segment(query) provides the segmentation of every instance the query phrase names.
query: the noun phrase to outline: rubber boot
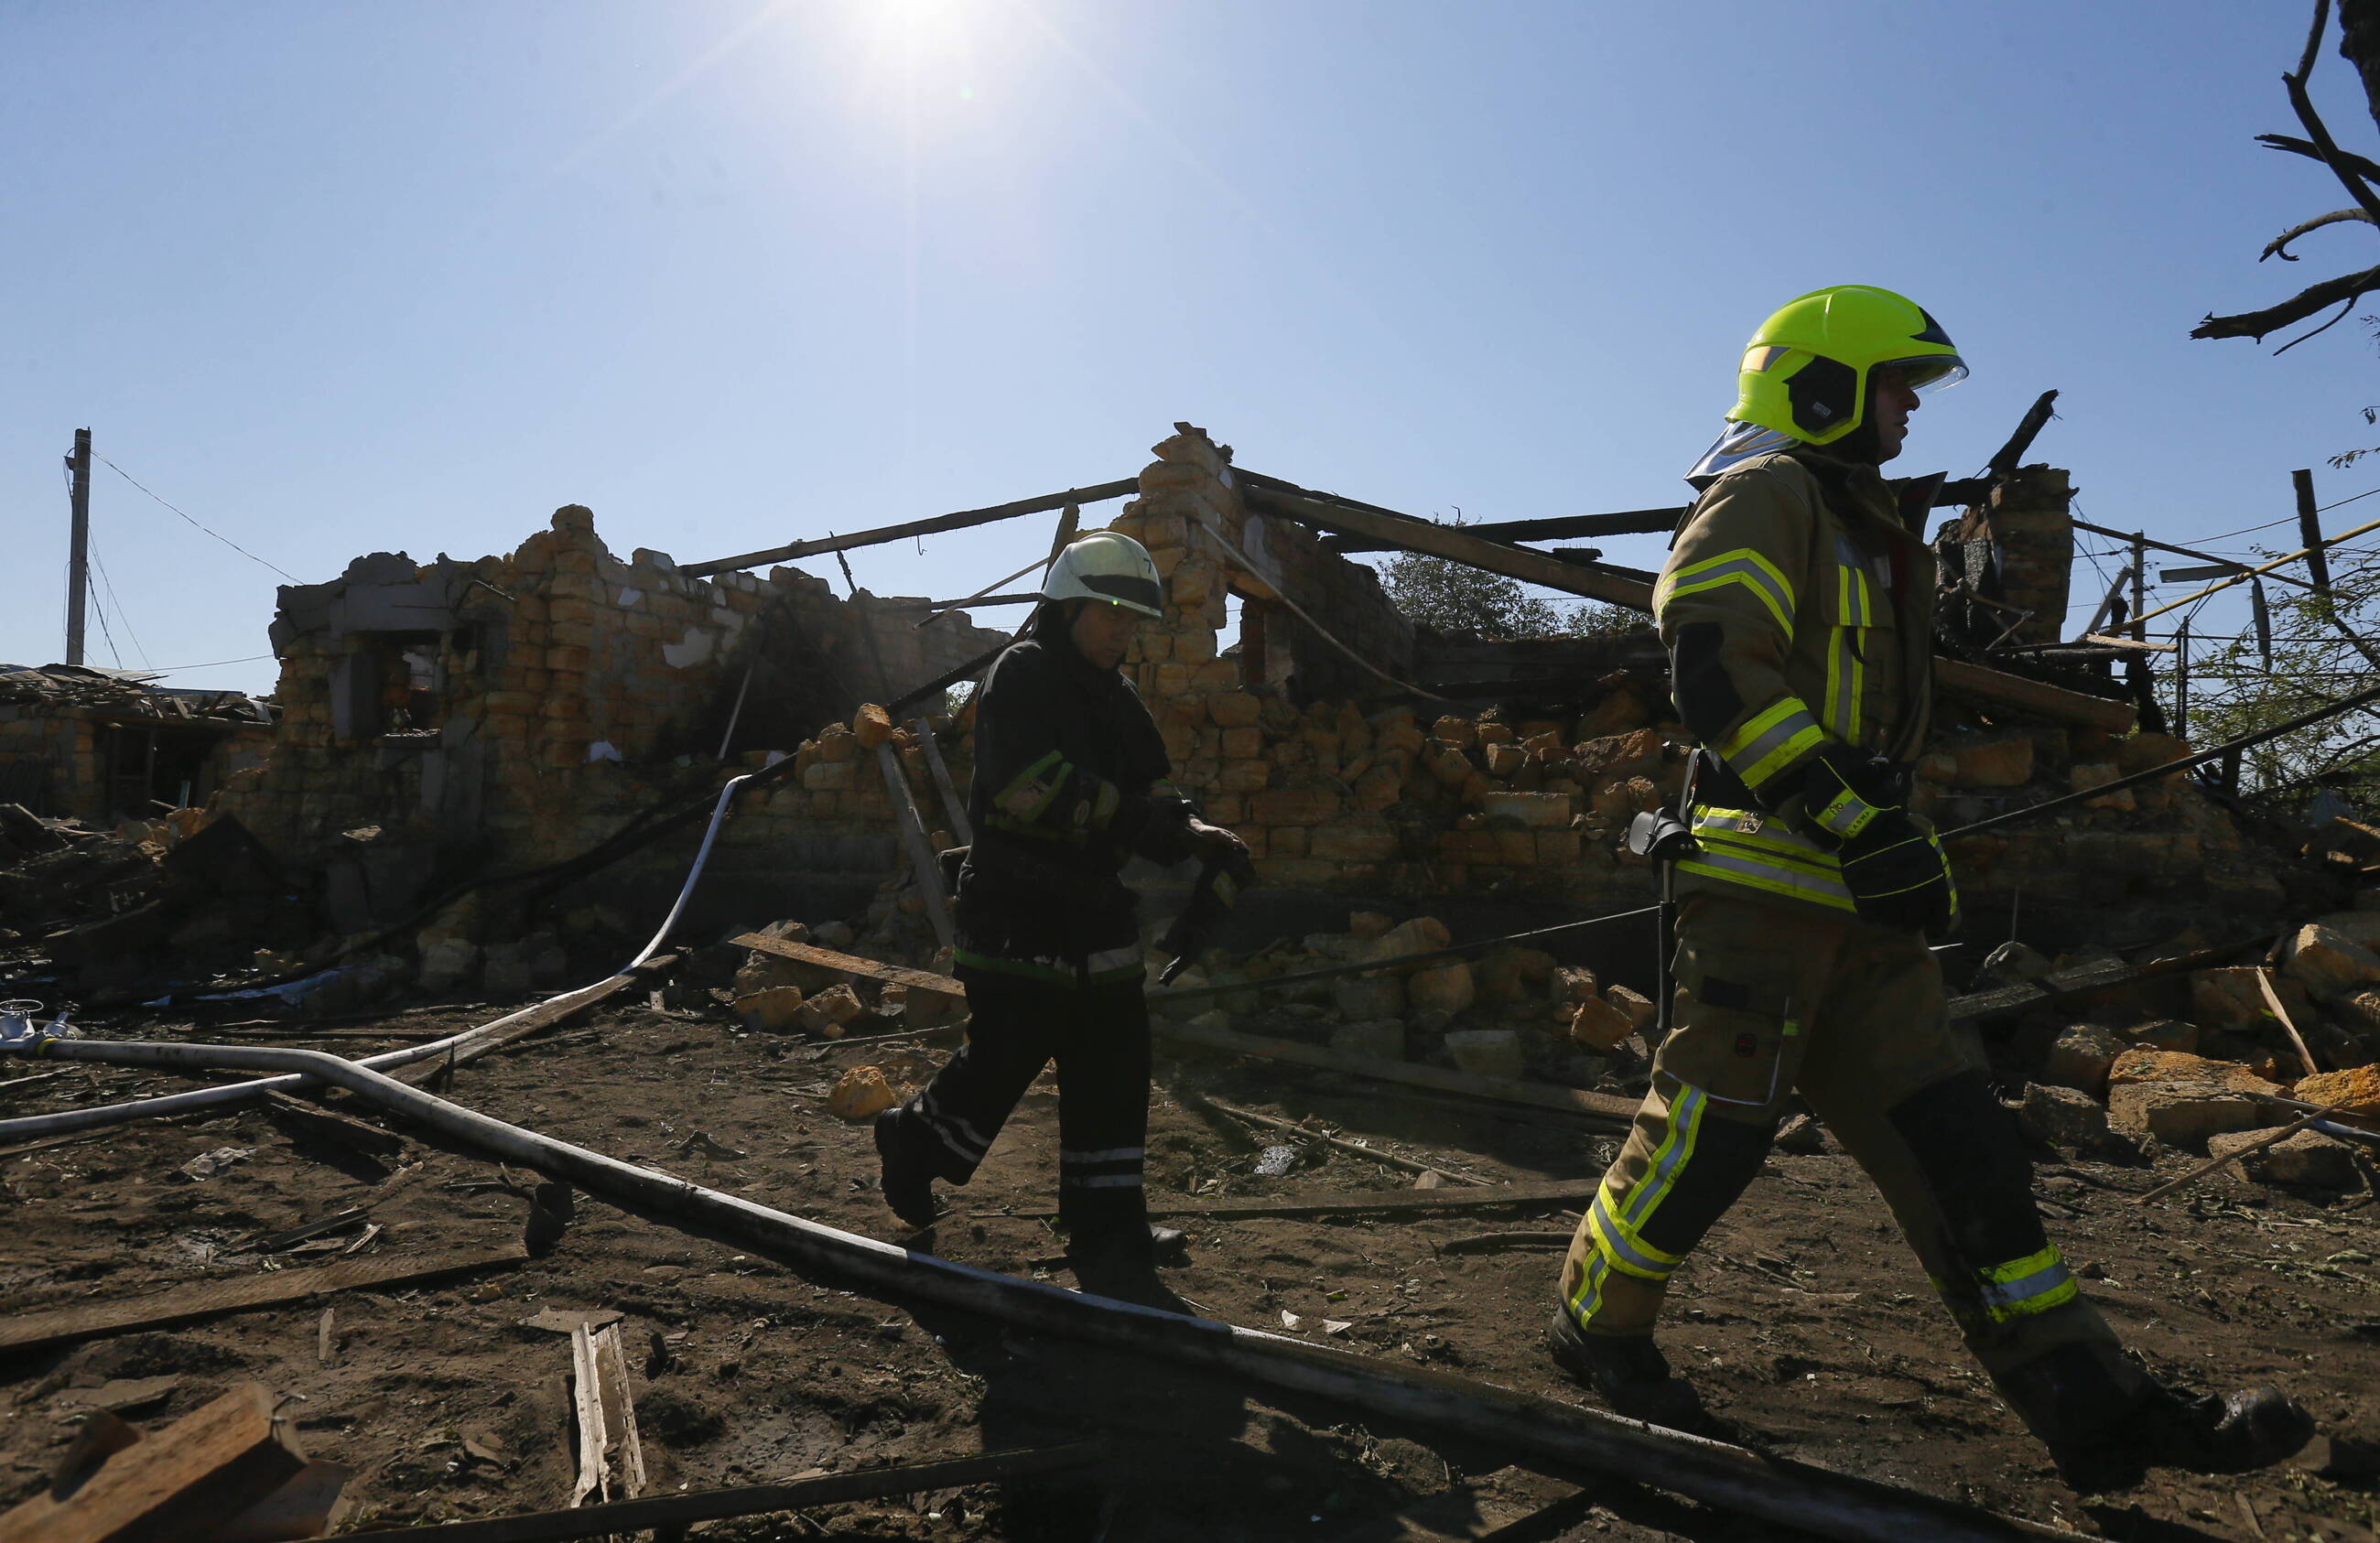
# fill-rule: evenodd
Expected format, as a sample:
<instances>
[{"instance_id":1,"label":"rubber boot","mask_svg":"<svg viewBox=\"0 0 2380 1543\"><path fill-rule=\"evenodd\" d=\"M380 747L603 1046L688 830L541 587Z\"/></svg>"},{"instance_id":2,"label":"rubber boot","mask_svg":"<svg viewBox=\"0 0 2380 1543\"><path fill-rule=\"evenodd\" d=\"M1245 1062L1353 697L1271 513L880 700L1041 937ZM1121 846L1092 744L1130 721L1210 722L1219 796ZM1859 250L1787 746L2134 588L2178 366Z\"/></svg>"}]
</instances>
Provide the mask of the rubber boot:
<instances>
[{"instance_id":1,"label":"rubber boot","mask_svg":"<svg viewBox=\"0 0 2380 1543\"><path fill-rule=\"evenodd\" d=\"M2114 1353L2092 1345L2071 1344L2058 1348L2009 1375L2003 1386L2020 1414L2045 1441L2062 1476L2080 1493L2131 1488L2155 1466L2207 1474L2241 1474L2282 1461L2301 1449L2315 1432L2311 1415L2276 1389L2259 1387L2219 1395L2196 1394L2160 1384L2127 1366L2119 1371L2108 1364Z\"/></svg>"},{"instance_id":2,"label":"rubber boot","mask_svg":"<svg viewBox=\"0 0 2380 1543\"><path fill-rule=\"evenodd\" d=\"M1589 1335L1578 1329L1567 1310L1557 1305L1544 1342L1548 1354L1564 1373L1594 1392L1611 1411L1651 1425L1695 1432L1709 1423L1709 1416L1694 1387L1675 1376L1650 1335Z\"/></svg>"},{"instance_id":3,"label":"rubber boot","mask_svg":"<svg viewBox=\"0 0 2380 1543\"><path fill-rule=\"evenodd\" d=\"M1163 1283L1157 1272L1157 1256L1150 1230L1145 1223L1136 1226L1076 1235L1065 1248L1069 1265L1083 1294L1195 1316L1196 1310Z\"/></svg>"},{"instance_id":4,"label":"rubber boot","mask_svg":"<svg viewBox=\"0 0 2380 1543\"><path fill-rule=\"evenodd\" d=\"M931 1226L941 1213L930 1188L935 1172L921 1152L906 1123L906 1112L898 1106L877 1114L871 1129L880 1165L880 1187L889 1208L904 1221L915 1228Z\"/></svg>"}]
</instances>

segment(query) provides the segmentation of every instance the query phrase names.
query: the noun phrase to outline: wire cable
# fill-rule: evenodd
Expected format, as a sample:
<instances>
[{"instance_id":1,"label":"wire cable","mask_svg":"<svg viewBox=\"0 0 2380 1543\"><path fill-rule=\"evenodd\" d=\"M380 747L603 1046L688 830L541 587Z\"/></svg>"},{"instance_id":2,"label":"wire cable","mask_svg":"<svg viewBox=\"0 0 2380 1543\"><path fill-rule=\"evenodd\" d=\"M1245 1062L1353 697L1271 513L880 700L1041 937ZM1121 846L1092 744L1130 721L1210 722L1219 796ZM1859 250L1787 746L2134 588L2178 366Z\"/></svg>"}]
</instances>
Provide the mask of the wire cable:
<instances>
[{"instance_id":1,"label":"wire cable","mask_svg":"<svg viewBox=\"0 0 2380 1543\"><path fill-rule=\"evenodd\" d=\"M159 495L103 456L94 451L91 456L115 470L129 483L204 533L295 584L303 582L295 576L250 552L199 521Z\"/></svg>"}]
</instances>

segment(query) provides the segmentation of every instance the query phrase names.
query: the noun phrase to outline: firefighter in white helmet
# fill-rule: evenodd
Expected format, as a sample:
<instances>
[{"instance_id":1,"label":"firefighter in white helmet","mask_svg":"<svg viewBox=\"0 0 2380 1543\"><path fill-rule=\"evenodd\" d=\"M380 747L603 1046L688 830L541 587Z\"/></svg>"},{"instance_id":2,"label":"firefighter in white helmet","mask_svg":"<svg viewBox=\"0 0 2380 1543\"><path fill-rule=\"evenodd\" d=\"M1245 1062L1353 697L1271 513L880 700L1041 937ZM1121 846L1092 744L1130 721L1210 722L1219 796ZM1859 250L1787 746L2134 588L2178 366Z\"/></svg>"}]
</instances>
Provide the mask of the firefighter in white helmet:
<instances>
[{"instance_id":1,"label":"firefighter in white helmet","mask_svg":"<svg viewBox=\"0 0 2380 1543\"><path fill-rule=\"evenodd\" d=\"M1121 666L1138 622L1162 615L1161 577L1146 549L1122 533L1096 530L1068 545L1050 567L1026 633L996 660L979 689L969 815L976 837L957 880L955 972L966 988L971 1015L968 1042L920 1094L876 1120L886 1203L914 1226L935 1220L931 1181L967 1182L1027 1087L1054 1057L1060 1080L1060 1219L1077 1281L1096 1294L1161 1302L1142 1183L1151 1055L1136 900L1118 872L1135 854L1171 865L1211 848L1243 845L1232 832L1205 822L1166 780L1172 770L1160 731Z\"/></svg>"}]
</instances>

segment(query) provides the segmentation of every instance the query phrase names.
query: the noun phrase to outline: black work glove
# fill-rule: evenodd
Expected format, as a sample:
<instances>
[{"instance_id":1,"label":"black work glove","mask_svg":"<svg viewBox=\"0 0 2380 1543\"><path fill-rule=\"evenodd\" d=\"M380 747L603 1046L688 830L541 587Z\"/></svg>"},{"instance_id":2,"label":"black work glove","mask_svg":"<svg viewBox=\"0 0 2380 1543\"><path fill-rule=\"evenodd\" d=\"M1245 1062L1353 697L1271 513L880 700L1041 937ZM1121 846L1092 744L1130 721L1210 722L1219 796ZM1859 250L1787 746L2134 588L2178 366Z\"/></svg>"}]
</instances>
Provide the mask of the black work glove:
<instances>
[{"instance_id":1,"label":"black work glove","mask_svg":"<svg viewBox=\"0 0 2380 1543\"><path fill-rule=\"evenodd\" d=\"M1840 745L1829 745L1810 764L1802 780L1800 826L1815 842L1836 850L1843 880L1862 918L1874 924L1943 938L1955 931L1959 917L1957 897L1947 857L1931 830L1912 818L1900 804L1900 780L1888 764Z\"/></svg>"},{"instance_id":2,"label":"black work glove","mask_svg":"<svg viewBox=\"0 0 2380 1543\"><path fill-rule=\"evenodd\" d=\"M1838 852L1841 875L1861 917L1873 924L1944 939L1955 932L1960 918L1957 893L1946 855L1935 834L1900 808L1880 808Z\"/></svg>"}]
</instances>

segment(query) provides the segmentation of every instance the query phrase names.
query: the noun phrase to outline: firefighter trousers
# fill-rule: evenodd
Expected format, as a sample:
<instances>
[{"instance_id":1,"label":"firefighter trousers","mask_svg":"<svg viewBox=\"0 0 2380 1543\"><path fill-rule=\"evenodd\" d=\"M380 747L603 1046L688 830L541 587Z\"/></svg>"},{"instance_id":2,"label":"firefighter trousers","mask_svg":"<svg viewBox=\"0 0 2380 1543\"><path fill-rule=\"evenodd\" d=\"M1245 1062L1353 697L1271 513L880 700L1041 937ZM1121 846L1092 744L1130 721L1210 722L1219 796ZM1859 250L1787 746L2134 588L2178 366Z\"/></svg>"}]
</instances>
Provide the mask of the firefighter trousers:
<instances>
[{"instance_id":1,"label":"firefighter trousers","mask_svg":"<svg viewBox=\"0 0 2380 1543\"><path fill-rule=\"evenodd\" d=\"M1949 1031L1939 967L1919 936L1807 910L1704 891L1682 902L1676 940L1674 1027L1658 1053L1650 1089L1572 1240L1561 1274L1561 1296L1574 1324L1586 1334L1637 1335L1652 1330L1670 1276L1760 1170L1788 1098L1797 1091L1875 1182L1978 1361L2038 1431L2050 1417L2011 1376L2040 1357L2070 1345L2128 1388L2141 1379L2045 1234L2016 1125Z\"/></svg>"},{"instance_id":2,"label":"firefighter trousers","mask_svg":"<svg viewBox=\"0 0 2380 1543\"><path fill-rule=\"evenodd\" d=\"M1060 1221L1077 1245L1092 1240L1146 1246L1148 1234L1143 1176L1151 1058L1148 1019L1140 978L1070 987L960 965L955 973L966 989L970 1015L967 1042L907 1106L908 1121L937 1175L956 1184L967 1183L1027 1088L1054 1058L1059 1087Z\"/></svg>"}]
</instances>

